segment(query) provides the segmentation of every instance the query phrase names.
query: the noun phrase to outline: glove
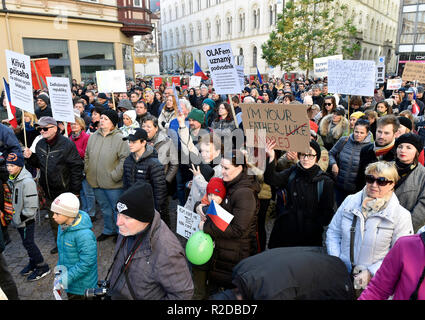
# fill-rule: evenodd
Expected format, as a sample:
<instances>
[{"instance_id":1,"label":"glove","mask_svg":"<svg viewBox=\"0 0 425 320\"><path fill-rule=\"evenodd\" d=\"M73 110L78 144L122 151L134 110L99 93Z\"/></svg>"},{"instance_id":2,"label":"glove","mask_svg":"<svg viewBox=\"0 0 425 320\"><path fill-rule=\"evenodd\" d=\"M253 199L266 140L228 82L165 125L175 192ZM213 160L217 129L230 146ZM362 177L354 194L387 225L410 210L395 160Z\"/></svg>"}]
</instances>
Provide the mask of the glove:
<instances>
[{"instance_id":1,"label":"glove","mask_svg":"<svg viewBox=\"0 0 425 320\"><path fill-rule=\"evenodd\" d=\"M359 273L354 276L354 288L357 289L365 289L371 278L371 274L370 273L366 268Z\"/></svg>"}]
</instances>

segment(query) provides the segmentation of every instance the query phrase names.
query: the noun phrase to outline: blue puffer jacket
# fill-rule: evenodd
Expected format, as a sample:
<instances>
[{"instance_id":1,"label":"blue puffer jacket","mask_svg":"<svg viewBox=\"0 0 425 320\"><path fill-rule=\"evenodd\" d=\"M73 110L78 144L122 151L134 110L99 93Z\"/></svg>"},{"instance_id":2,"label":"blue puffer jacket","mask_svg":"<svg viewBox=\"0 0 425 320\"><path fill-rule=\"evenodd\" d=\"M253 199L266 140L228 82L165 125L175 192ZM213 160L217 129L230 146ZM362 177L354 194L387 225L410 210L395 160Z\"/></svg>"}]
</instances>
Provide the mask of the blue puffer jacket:
<instances>
[{"instance_id":1,"label":"blue puffer jacket","mask_svg":"<svg viewBox=\"0 0 425 320\"><path fill-rule=\"evenodd\" d=\"M62 272L62 282L65 286L66 292L79 295L84 295L85 290L89 288L96 288L98 279L97 254L97 242L94 234L92 230L92 224L89 215L83 211L79 211L79 215L75 223L64 230L62 226L58 227L57 244L59 257L57 265L61 270L65 270L68 272Z\"/></svg>"},{"instance_id":2,"label":"blue puffer jacket","mask_svg":"<svg viewBox=\"0 0 425 320\"><path fill-rule=\"evenodd\" d=\"M372 143L372 135L370 131L367 137L361 142L356 142L352 133L349 137L341 137L329 152L329 167L336 163L338 165L339 171L336 181L336 185L340 188L342 188L348 192L355 193L356 183L356 179L359 166L360 156L360 152L363 147Z\"/></svg>"}]
</instances>

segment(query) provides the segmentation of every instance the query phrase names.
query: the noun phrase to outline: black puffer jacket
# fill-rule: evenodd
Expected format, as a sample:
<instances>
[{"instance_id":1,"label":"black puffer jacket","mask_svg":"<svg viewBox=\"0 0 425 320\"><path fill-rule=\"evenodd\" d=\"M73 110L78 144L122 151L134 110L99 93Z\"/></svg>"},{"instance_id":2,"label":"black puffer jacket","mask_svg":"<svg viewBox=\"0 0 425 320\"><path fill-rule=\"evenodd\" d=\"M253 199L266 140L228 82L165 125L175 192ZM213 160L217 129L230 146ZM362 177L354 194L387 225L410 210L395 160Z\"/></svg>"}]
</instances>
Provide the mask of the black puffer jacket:
<instances>
[{"instance_id":1,"label":"black puffer jacket","mask_svg":"<svg viewBox=\"0 0 425 320\"><path fill-rule=\"evenodd\" d=\"M48 199L54 199L61 194L65 192L71 192L75 194L79 194L82 187L83 174L84 170L84 164L74 143L69 139L60 134L58 130L55 140L51 146L44 138L39 141L36 146L36 154L32 154L29 160L30 164L34 167L40 168L40 177L39 181Z\"/></svg>"},{"instance_id":2,"label":"black puffer jacket","mask_svg":"<svg viewBox=\"0 0 425 320\"><path fill-rule=\"evenodd\" d=\"M140 158L137 161L133 152L125 159L123 167L124 167L123 178L123 190L127 189L138 181L143 180L147 182L152 186L155 204L155 209L160 212L162 218L166 222L163 215L168 213L167 193L167 189L163 165L162 165L158 159L158 155L155 149L151 146L147 145L146 150Z\"/></svg>"},{"instance_id":3,"label":"black puffer jacket","mask_svg":"<svg viewBox=\"0 0 425 320\"><path fill-rule=\"evenodd\" d=\"M234 216L228 227L224 232L217 228L208 216L203 228L204 232L212 236L215 242L215 246L213 256L211 260L210 280L221 286L228 288L232 287L232 270L235 265L243 259L256 253L256 233L258 206L258 194L260 190L260 185L255 176L247 174L246 169L230 182L225 182L226 192L226 196L221 205L223 208Z\"/></svg>"},{"instance_id":4,"label":"black puffer jacket","mask_svg":"<svg viewBox=\"0 0 425 320\"><path fill-rule=\"evenodd\" d=\"M269 248L303 246L322 246L322 240L323 228L329 224L334 214L334 181L316 165L309 169L304 169L299 163L286 170L276 173L274 162L267 164L264 176L264 182L270 185L287 190L287 204L281 214L275 221L269 240ZM318 189L320 180L323 180L323 188L319 200ZM288 183L290 176L294 170L296 173L293 179Z\"/></svg>"}]
</instances>

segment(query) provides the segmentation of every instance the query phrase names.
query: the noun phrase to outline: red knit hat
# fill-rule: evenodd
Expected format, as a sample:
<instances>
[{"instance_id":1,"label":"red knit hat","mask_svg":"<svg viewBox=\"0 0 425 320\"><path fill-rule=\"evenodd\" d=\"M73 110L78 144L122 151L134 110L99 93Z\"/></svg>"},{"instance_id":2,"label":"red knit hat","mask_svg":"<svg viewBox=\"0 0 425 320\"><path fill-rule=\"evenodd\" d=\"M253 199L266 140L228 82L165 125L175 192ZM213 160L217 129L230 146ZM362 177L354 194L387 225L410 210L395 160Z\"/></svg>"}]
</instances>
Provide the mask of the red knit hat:
<instances>
[{"instance_id":1,"label":"red knit hat","mask_svg":"<svg viewBox=\"0 0 425 320\"><path fill-rule=\"evenodd\" d=\"M214 177L212 178L211 178L207 186L207 195L209 194L213 194L217 195L221 198L224 199L226 195L226 190L222 179L220 178Z\"/></svg>"}]
</instances>

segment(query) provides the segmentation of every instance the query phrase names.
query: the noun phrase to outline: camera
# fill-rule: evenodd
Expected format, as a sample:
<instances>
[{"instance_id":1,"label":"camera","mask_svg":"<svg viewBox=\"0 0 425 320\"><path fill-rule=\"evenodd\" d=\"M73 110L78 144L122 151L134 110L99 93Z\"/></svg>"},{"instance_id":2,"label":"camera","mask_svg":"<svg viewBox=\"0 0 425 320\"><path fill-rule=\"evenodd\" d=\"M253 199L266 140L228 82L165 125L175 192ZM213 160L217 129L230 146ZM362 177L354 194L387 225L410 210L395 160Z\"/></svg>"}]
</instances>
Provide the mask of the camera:
<instances>
[{"instance_id":1,"label":"camera","mask_svg":"<svg viewBox=\"0 0 425 320\"><path fill-rule=\"evenodd\" d=\"M85 289L85 298L88 300L104 300L108 299L108 294L110 286L110 282L107 280L100 280L97 285L99 286L96 288Z\"/></svg>"}]
</instances>

